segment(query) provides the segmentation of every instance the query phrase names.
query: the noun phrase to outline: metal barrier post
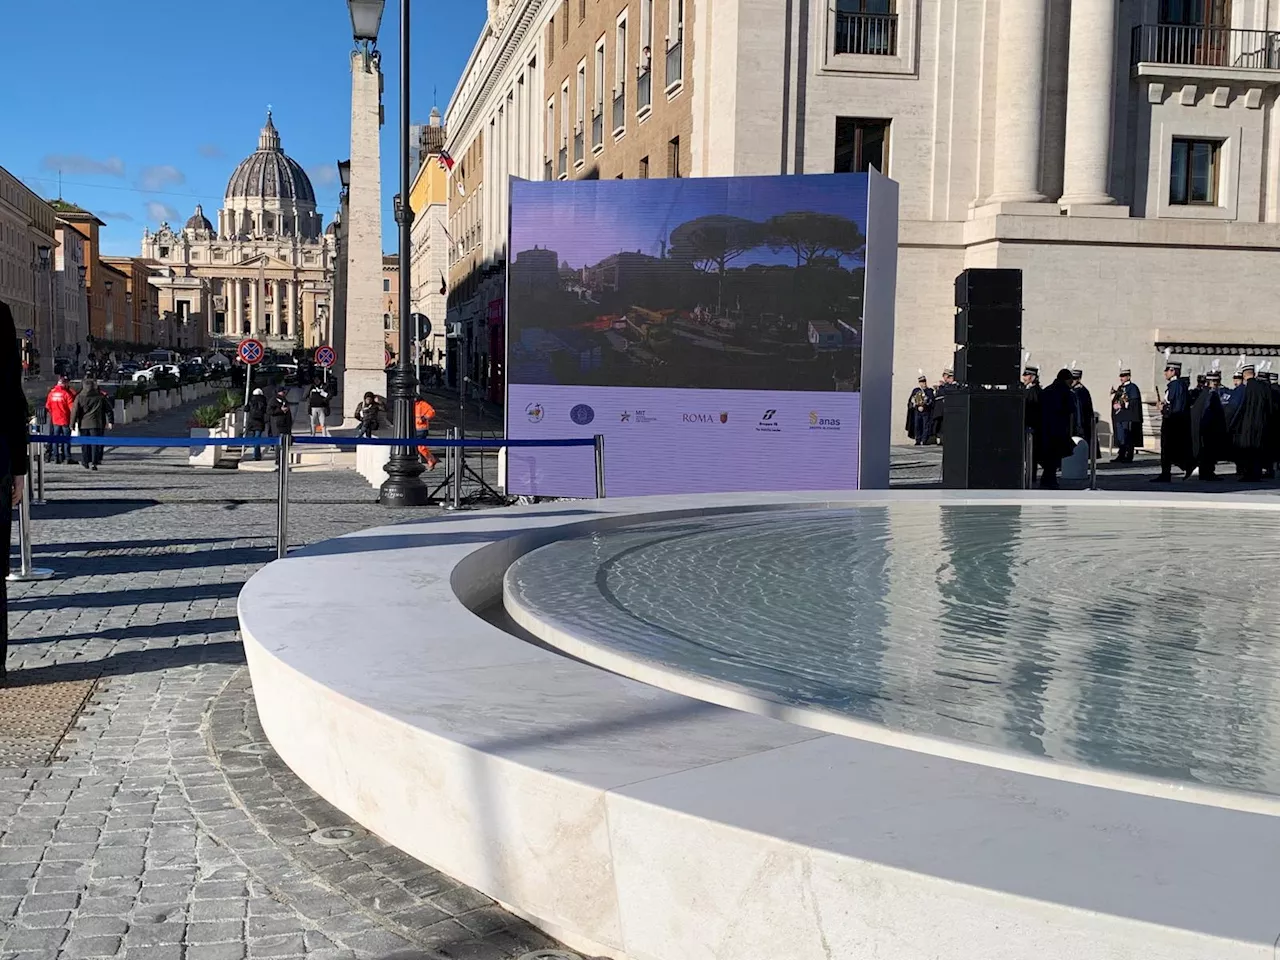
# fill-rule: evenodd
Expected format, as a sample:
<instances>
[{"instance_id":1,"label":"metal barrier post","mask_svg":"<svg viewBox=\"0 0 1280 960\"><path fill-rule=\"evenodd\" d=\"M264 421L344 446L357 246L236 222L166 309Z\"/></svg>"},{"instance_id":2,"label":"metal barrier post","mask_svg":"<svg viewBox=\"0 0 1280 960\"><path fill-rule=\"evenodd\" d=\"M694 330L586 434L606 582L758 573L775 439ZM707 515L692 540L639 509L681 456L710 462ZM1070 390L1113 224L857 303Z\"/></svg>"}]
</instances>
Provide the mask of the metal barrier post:
<instances>
[{"instance_id":1,"label":"metal barrier post","mask_svg":"<svg viewBox=\"0 0 1280 960\"><path fill-rule=\"evenodd\" d=\"M596 494L596 498L606 498L606 492L604 450L604 435L594 435L594 447Z\"/></svg>"},{"instance_id":2,"label":"metal barrier post","mask_svg":"<svg viewBox=\"0 0 1280 960\"><path fill-rule=\"evenodd\" d=\"M277 559L286 558L288 550L288 509L289 463L291 455L291 438L289 434L282 434L279 439L278 456L278 504L277 527Z\"/></svg>"},{"instance_id":3,"label":"metal barrier post","mask_svg":"<svg viewBox=\"0 0 1280 960\"><path fill-rule=\"evenodd\" d=\"M35 568L32 562L32 537L30 508L32 492L32 479L29 473L23 481L23 493L19 503L19 529L20 569L16 571L9 571L6 578L10 581L36 581L50 579L55 574L51 568Z\"/></svg>"},{"instance_id":4,"label":"metal barrier post","mask_svg":"<svg viewBox=\"0 0 1280 960\"><path fill-rule=\"evenodd\" d=\"M451 510L461 510L461 492L464 463L463 448L459 445L455 450L453 481ZM453 438L460 441L462 436L462 428L454 427L453 432Z\"/></svg>"},{"instance_id":5,"label":"metal barrier post","mask_svg":"<svg viewBox=\"0 0 1280 960\"><path fill-rule=\"evenodd\" d=\"M37 447L31 446L30 450L34 451L31 457L31 467L28 474L34 474L34 495L32 505L45 505L44 488L44 473L43 466L44 460Z\"/></svg>"},{"instance_id":6,"label":"metal barrier post","mask_svg":"<svg viewBox=\"0 0 1280 960\"><path fill-rule=\"evenodd\" d=\"M1098 490L1097 481L1097 467L1098 433L1099 415L1095 413L1093 416L1093 421L1091 425L1090 448L1089 452L1090 466L1090 484L1089 489L1093 491Z\"/></svg>"},{"instance_id":7,"label":"metal barrier post","mask_svg":"<svg viewBox=\"0 0 1280 960\"><path fill-rule=\"evenodd\" d=\"M1024 456L1023 489L1031 489L1033 485L1034 468L1033 459L1034 454L1033 437L1033 433L1030 429L1025 432L1024 445Z\"/></svg>"}]
</instances>

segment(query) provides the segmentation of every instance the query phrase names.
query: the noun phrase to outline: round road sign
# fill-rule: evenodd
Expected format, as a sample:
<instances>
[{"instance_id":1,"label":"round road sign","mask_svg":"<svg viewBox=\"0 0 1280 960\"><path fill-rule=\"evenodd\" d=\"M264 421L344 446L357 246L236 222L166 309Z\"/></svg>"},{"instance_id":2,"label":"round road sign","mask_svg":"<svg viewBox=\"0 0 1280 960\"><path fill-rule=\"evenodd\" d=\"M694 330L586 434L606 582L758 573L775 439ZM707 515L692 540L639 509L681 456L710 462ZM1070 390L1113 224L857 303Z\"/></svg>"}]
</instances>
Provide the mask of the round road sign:
<instances>
[{"instance_id":1,"label":"round road sign","mask_svg":"<svg viewBox=\"0 0 1280 960\"><path fill-rule=\"evenodd\" d=\"M386 349L384 352L384 366L390 366L393 362L394 358L390 350Z\"/></svg>"},{"instance_id":2,"label":"round road sign","mask_svg":"<svg viewBox=\"0 0 1280 960\"><path fill-rule=\"evenodd\" d=\"M325 345L317 349L314 356L315 362L319 365L326 368L332 367L336 362L336 354L334 350L331 346Z\"/></svg>"},{"instance_id":3,"label":"round road sign","mask_svg":"<svg viewBox=\"0 0 1280 960\"><path fill-rule=\"evenodd\" d=\"M258 339L246 338L239 343L237 351L238 358L247 364L253 365L261 362L265 356L265 347Z\"/></svg>"}]
</instances>

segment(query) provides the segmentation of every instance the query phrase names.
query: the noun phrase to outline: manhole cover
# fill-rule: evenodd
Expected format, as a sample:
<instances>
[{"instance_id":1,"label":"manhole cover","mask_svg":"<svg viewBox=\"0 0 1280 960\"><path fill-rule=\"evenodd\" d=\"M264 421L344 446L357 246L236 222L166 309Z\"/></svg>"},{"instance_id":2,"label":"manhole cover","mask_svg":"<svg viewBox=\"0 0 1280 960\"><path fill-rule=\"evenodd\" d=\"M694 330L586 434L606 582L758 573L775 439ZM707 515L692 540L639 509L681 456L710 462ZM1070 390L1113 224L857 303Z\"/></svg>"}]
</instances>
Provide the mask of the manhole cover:
<instances>
[{"instance_id":1,"label":"manhole cover","mask_svg":"<svg viewBox=\"0 0 1280 960\"><path fill-rule=\"evenodd\" d=\"M311 834L311 839L318 844L329 846L336 846L355 840L361 835L361 831L356 828L348 827L330 827L317 830Z\"/></svg>"},{"instance_id":2,"label":"manhole cover","mask_svg":"<svg viewBox=\"0 0 1280 960\"><path fill-rule=\"evenodd\" d=\"M237 747L231 748L231 752L235 753L259 756L269 754L273 749L269 743L265 742L251 742Z\"/></svg>"}]
</instances>

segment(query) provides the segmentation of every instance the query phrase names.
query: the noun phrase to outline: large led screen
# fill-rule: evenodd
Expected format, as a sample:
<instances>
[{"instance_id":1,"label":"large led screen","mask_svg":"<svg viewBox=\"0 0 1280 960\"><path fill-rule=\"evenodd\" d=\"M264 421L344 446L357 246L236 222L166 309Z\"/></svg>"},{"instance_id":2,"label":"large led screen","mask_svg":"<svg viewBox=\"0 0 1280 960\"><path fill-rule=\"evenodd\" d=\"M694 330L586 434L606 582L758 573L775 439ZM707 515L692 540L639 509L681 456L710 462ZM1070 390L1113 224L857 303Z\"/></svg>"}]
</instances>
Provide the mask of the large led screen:
<instances>
[{"instance_id":1,"label":"large led screen","mask_svg":"<svg viewBox=\"0 0 1280 960\"><path fill-rule=\"evenodd\" d=\"M865 395L863 373L869 339L868 271L878 262L868 235L870 178L858 175L512 182L506 330L507 434L512 438L605 437L606 482L609 496L748 490L858 489ZM590 449L520 448L507 452L507 490L513 494L593 497L596 477ZM891 346L893 268L889 266L888 338Z\"/></svg>"}]
</instances>

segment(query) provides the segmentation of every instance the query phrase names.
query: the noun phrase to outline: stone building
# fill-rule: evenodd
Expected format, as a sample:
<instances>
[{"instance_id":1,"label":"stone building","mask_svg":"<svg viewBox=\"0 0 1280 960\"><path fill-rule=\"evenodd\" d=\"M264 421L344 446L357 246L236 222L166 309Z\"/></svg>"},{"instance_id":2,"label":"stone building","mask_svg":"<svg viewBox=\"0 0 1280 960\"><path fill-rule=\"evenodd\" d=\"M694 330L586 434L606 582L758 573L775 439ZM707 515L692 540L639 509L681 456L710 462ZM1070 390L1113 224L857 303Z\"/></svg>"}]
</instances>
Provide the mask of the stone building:
<instances>
[{"instance_id":1,"label":"stone building","mask_svg":"<svg viewBox=\"0 0 1280 960\"><path fill-rule=\"evenodd\" d=\"M84 237L59 216L55 226L56 251L55 276L55 357L71 361L83 358L87 343L86 336L89 332L88 319L86 244Z\"/></svg>"},{"instance_id":2,"label":"stone building","mask_svg":"<svg viewBox=\"0 0 1280 960\"><path fill-rule=\"evenodd\" d=\"M1024 271L1024 347L1046 369L1076 361L1096 389L1107 385L1122 360L1150 394L1166 346L1195 373L1218 356L1229 367L1242 350L1256 358L1280 355L1280 271L1280 144L1272 118L1280 91L1280 3L1270 0L841 0L825 5L757 0L490 0L490 16L446 114L449 150L457 160L450 197L452 252L450 315L475 330L492 315L506 253L505 176L711 176L883 171L901 183L895 396L902 406L919 366L935 378L952 357L953 278L966 267L1018 267ZM640 71L647 64L652 76L642 96ZM652 113L637 115L647 94ZM487 342L472 332L477 353Z\"/></svg>"},{"instance_id":3,"label":"stone building","mask_svg":"<svg viewBox=\"0 0 1280 960\"><path fill-rule=\"evenodd\" d=\"M54 356L54 320L52 311L53 251L55 244L55 213L53 207L5 169L0 166L0 301L7 303L13 313L16 331L23 342L25 360L33 347L43 359Z\"/></svg>"},{"instance_id":4,"label":"stone building","mask_svg":"<svg viewBox=\"0 0 1280 960\"><path fill-rule=\"evenodd\" d=\"M101 262L112 267L124 276L125 327L122 335L116 338L132 343L176 349L201 347L206 341L203 331L190 323L190 317L182 317L175 313L161 313L158 301L158 290L152 285L156 264L142 259L130 257L100 256Z\"/></svg>"},{"instance_id":5,"label":"stone building","mask_svg":"<svg viewBox=\"0 0 1280 960\"><path fill-rule=\"evenodd\" d=\"M215 227L199 205L180 230L163 223L158 231L143 234L142 257L157 264L152 283L158 289L160 316L172 313L181 327L197 327L208 340L227 346L245 336L256 336L278 351L291 352L299 341L308 348L322 343L332 291L335 250L334 235L324 230L311 181L300 165L282 151L281 139L269 111L256 150L240 163L230 177Z\"/></svg>"},{"instance_id":6,"label":"stone building","mask_svg":"<svg viewBox=\"0 0 1280 960\"><path fill-rule=\"evenodd\" d=\"M383 311L382 316L386 347L391 354L398 354L398 344L400 311L399 258L397 254L384 254L382 258L382 301Z\"/></svg>"},{"instance_id":7,"label":"stone building","mask_svg":"<svg viewBox=\"0 0 1280 960\"><path fill-rule=\"evenodd\" d=\"M421 164L418 169L410 192L411 207L413 211L411 276L412 310L426 316L431 324L430 332L423 338L420 348L422 365L444 364L447 349L446 332L447 297L444 291L450 266L448 232L444 223L448 217L448 177L440 156L444 146L445 132L439 111L433 107L428 124L422 126L420 145Z\"/></svg>"}]
</instances>

